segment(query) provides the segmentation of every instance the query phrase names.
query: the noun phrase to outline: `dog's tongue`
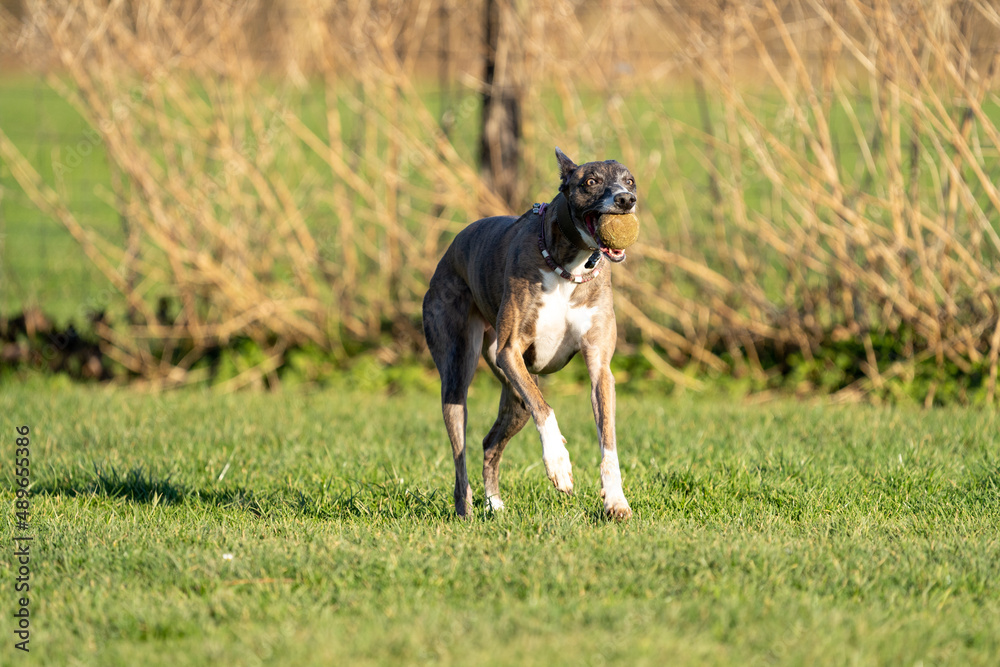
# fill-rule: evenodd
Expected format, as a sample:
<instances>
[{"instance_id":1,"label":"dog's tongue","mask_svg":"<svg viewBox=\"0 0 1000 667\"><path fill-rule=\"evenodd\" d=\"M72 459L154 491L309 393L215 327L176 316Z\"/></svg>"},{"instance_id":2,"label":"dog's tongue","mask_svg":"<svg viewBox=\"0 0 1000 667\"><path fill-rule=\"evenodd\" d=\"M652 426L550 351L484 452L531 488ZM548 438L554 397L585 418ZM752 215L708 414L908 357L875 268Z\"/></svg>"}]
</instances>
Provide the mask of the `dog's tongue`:
<instances>
[{"instance_id":1,"label":"dog's tongue","mask_svg":"<svg viewBox=\"0 0 1000 667\"><path fill-rule=\"evenodd\" d=\"M620 249L613 249L606 247L602 245L600 248L601 252L605 255L612 261L617 263L623 261L625 258L625 251Z\"/></svg>"}]
</instances>

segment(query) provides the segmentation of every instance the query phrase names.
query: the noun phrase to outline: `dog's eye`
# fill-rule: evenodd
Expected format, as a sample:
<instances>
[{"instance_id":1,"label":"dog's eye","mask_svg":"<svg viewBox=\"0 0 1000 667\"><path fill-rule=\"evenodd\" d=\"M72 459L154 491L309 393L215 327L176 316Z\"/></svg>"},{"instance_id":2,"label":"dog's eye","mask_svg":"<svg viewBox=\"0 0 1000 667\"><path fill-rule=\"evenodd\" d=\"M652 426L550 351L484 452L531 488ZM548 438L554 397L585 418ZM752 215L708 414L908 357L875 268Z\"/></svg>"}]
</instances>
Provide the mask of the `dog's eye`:
<instances>
[{"instance_id":1,"label":"dog's eye","mask_svg":"<svg viewBox=\"0 0 1000 667\"><path fill-rule=\"evenodd\" d=\"M626 185L630 186L630 187L634 186L634 179L630 178L629 177L626 181Z\"/></svg>"},{"instance_id":2,"label":"dog's eye","mask_svg":"<svg viewBox=\"0 0 1000 667\"><path fill-rule=\"evenodd\" d=\"M588 186L593 186L598 184L598 180L592 177L587 179L586 184Z\"/></svg>"}]
</instances>

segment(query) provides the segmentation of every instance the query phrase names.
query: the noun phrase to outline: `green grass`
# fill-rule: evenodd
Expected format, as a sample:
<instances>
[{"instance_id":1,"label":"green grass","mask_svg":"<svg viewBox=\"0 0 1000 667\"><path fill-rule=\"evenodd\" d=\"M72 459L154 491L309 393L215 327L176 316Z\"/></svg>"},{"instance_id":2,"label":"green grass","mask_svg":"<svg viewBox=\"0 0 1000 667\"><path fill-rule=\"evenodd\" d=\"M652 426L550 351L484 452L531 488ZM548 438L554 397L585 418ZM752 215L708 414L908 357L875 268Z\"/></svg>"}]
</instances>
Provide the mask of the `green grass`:
<instances>
[{"instance_id":1,"label":"green grass","mask_svg":"<svg viewBox=\"0 0 1000 667\"><path fill-rule=\"evenodd\" d=\"M5 386L0 401L5 535L14 533L12 484L14 425L32 427L32 633L30 658L14 652L8 611L14 612L12 557L0 558L4 616L0 663L112 665L291 664L857 664L995 664L1000 651L1000 503L1000 462L996 411L826 406L788 402L755 405L623 393L617 408L625 489L637 516L621 526L600 518L595 435L586 391L555 384L547 389L574 458L577 494L561 497L545 478L536 434L530 426L510 444L501 471L507 511L462 522L451 516L452 467L436 396L417 392L389 396L352 389L220 396L193 390L152 397L133 390L85 387L38 378ZM473 387L469 418L473 478L479 480L479 443L493 417L498 390L485 380Z\"/></svg>"},{"instance_id":2,"label":"green grass","mask_svg":"<svg viewBox=\"0 0 1000 667\"><path fill-rule=\"evenodd\" d=\"M88 312L106 308L113 294L107 281L85 255L62 223L39 212L21 189L6 164L0 161L0 315L12 315L26 306L39 307L62 325L73 322L78 326L85 324ZM111 206L111 177L104 146L77 111L44 82L25 76L0 78L0 125L45 180L58 191L81 223L117 243L122 236L120 219Z\"/></svg>"}]
</instances>

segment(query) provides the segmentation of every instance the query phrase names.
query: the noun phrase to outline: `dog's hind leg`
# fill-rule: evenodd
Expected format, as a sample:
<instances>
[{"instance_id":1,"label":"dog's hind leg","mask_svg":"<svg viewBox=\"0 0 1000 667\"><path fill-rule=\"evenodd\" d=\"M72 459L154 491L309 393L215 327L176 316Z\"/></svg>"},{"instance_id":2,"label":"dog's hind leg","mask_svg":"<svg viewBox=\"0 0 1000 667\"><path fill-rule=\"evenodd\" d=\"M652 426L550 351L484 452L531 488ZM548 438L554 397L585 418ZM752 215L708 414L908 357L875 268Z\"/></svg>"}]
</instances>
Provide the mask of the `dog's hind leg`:
<instances>
[{"instance_id":1,"label":"dog's hind leg","mask_svg":"<svg viewBox=\"0 0 1000 667\"><path fill-rule=\"evenodd\" d=\"M484 455L483 477L487 504L493 510L503 509L504 505L499 492L499 465L504 450L509 440L521 430L530 418L530 412L524 402L510 384L502 372L496 366L495 358L496 350L495 346L496 338L494 331L488 329L484 342L483 355L496 376L501 380L502 388L497 419L483 441Z\"/></svg>"},{"instance_id":2,"label":"dog's hind leg","mask_svg":"<svg viewBox=\"0 0 1000 667\"><path fill-rule=\"evenodd\" d=\"M441 377L442 413L452 448L455 467L455 482L454 498L457 515L466 517L472 509L472 494L467 472L466 455L467 393L478 363L485 323L472 305L471 293L459 277L453 275L441 277L439 272L432 281L423 303L423 324L426 340Z\"/></svg>"},{"instance_id":3,"label":"dog's hind leg","mask_svg":"<svg viewBox=\"0 0 1000 667\"><path fill-rule=\"evenodd\" d=\"M499 465L504 450L509 440L521 430L530 418L530 413L523 401L509 385L503 385L497 419L483 442L484 456L483 477L487 503L494 510L504 508L499 489Z\"/></svg>"}]
</instances>

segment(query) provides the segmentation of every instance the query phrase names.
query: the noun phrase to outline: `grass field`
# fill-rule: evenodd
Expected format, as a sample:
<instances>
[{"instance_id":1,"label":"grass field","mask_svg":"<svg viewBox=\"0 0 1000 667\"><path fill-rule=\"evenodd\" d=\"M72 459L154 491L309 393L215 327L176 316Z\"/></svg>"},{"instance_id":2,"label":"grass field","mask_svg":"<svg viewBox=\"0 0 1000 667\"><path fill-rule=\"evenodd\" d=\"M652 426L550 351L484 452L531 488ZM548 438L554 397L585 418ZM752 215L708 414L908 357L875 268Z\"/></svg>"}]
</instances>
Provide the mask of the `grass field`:
<instances>
[{"instance_id":1,"label":"grass field","mask_svg":"<svg viewBox=\"0 0 1000 667\"><path fill-rule=\"evenodd\" d=\"M0 392L5 535L15 534L12 486L15 424L32 428L31 656L13 650L14 570L9 550L0 561L5 618L0 663L69 665L334 664L852 664L995 664L1000 654L1000 523L997 413L991 411L827 406L785 402L756 405L626 393L618 400L624 487L637 516L625 525L606 523L599 515L596 441L586 394L558 384L548 389L575 462L577 495L558 496L545 477L535 431L529 427L508 447L500 478L508 510L462 522L451 516L451 462L435 395L416 391L393 396L344 388L316 393L215 395L193 390L158 396L36 378ZM493 419L497 389L485 381L474 386L469 421L471 440L477 444ZM472 475L478 480L479 449L473 444Z\"/></svg>"},{"instance_id":2,"label":"grass field","mask_svg":"<svg viewBox=\"0 0 1000 667\"><path fill-rule=\"evenodd\" d=\"M78 326L85 324L86 304L100 308L107 305L107 282L81 251L78 244L60 222L39 212L19 187L10 172L9 166L0 162L0 314L11 315L26 306L40 307L63 325L71 321ZM120 221L105 197L110 190L110 173L104 149L88 132L88 125L71 106L43 82L26 77L7 77L0 78L0 125L49 182L55 184L71 208L86 225L115 240L122 235ZM72 155L74 167L61 172L58 181L54 178L52 165L69 160Z\"/></svg>"},{"instance_id":3,"label":"grass field","mask_svg":"<svg viewBox=\"0 0 1000 667\"><path fill-rule=\"evenodd\" d=\"M546 479L535 429L529 426L508 449L500 478L507 509L496 516L483 510L479 443L493 421L499 389L486 377L473 386L469 426L477 515L463 522L452 513L452 460L416 318L434 258L481 206L500 213L476 171L482 100L478 78L414 67L422 38L371 39L386 34L367 3L274 6L297 21L269 46L238 27L245 8L207 2L206 25L227 28L205 40L184 11L155 3L134 19L131 4L94 1L63 16L39 3L34 26L61 26L33 48L75 58L47 80L25 70L0 74L0 127L15 148L0 158L0 320L36 305L62 327L99 312L139 344L109 342L142 363L114 362L147 379L181 369L218 390L273 355L280 392L225 394L199 385L156 396L135 386L79 385L20 366L0 372L0 530L9 536L0 565L0 665L741 665L1000 665L1000 415L995 406L941 409L731 398L750 391L868 391L876 401L992 402L1000 332L996 324L1000 117L992 68L965 58L992 42L966 32L968 24L996 22L987 9L877 2L870 27L757 5L726 2L684 26L666 11L644 28L675 51L654 72L629 74L626 20L595 42L584 25L543 6L532 11L531 71L524 121L523 210L554 193L556 144L579 160L619 157L640 177L644 248L617 276L622 324L618 418L624 487L636 516L622 525L604 520L598 495L598 447L581 362L546 385L575 464L576 496L561 496ZM274 342L290 326L194 337L313 290L316 333ZM10 538L30 534L30 655L15 650L20 569ZM34 170L111 262L99 270L70 232L76 226L28 194ZM31 427L31 528L17 526L17 435L16 427ZM559 52L561 28L598 63L615 63L615 83ZM667 395L655 360L672 363L706 393ZM138 331L128 292L173 332ZM244 40L288 60L289 68L258 67ZM61 81L88 100L76 109Z\"/></svg>"}]
</instances>

